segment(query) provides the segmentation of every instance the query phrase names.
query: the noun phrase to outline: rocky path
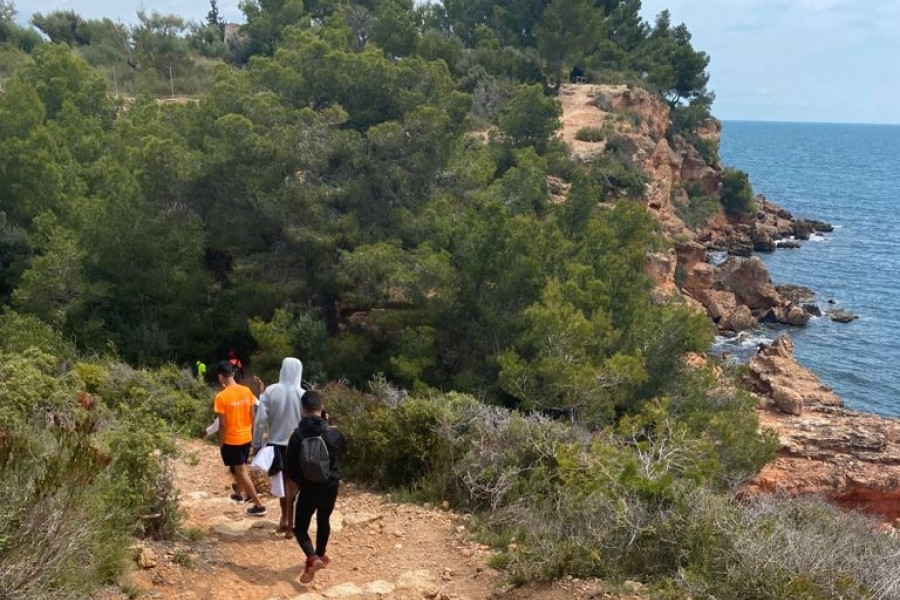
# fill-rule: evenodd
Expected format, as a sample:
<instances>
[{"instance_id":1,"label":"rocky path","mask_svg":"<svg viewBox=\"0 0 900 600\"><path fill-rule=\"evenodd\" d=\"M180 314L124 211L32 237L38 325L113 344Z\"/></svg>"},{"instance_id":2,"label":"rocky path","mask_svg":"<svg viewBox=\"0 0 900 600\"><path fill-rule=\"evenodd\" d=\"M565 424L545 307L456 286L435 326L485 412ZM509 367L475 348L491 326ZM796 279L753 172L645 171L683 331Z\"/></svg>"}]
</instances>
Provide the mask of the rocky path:
<instances>
[{"instance_id":1,"label":"rocky path","mask_svg":"<svg viewBox=\"0 0 900 600\"><path fill-rule=\"evenodd\" d=\"M507 590L500 575L486 564L491 550L471 540L468 518L449 511L396 503L348 484L343 486L332 521L333 531L329 552L332 562L309 586L299 583L304 558L295 540L285 538L277 529L280 512L276 498L265 498L269 512L264 518L244 517L246 505L230 501L229 475L219 460L217 447L197 440L180 442L180 453L175 462L175 476L186 514L185 531L197 540L155 545L145 544L131 581L143 597L164 599L281 600L318 600L334 598L475 600L491 598L530 599L614 598L601 589L600 584L570 580L548 587Z\"/></svg>"}]
</instances>

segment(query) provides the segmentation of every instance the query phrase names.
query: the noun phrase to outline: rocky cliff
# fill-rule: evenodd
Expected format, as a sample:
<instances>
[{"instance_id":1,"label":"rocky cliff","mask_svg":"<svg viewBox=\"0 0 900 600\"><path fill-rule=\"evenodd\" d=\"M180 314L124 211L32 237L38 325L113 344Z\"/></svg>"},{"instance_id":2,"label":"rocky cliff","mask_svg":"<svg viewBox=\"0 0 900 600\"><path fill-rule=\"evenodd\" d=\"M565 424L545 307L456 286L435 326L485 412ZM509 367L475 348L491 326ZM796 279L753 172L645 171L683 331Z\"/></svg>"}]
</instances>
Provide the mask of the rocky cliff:
<instances>
[{"instance_id":1,"label":"rocky cliff","mask_svg":"<svg viewBox=\"0 0 900 600\"><path fill-rule=\"evenodd\" d=\"M816 233L832 231L830 224L796 217L762 196L757 197L758 213L745 219L728 215L721 206L714 206L714 213L689 227L680 215L691 201L687 189L703 194L715 194L722 181L722 169L705 161L694 146L671 130L670 111L666 103L646 90L626 86L568 85L559 90L563 111L561 134L578 158L589 161L606 150L606 141L587 142L574 139L580 127L597 127L632 141L632 163L649 177L643 200L660 222L669 250L651 256L646 269L656 284L656 294L660 301L678 298L707 313L721 333L734 334L770 322L802 327L812 317L823 314L810 289L790 285L774 286L765 265L753 253L793 249ZM890 520L900 519L900 422L844 409L840 398L794 359L792 342L785 335L750 361L745 385L759 397L760 424L777 432L780 442L778 457L746 488L751 491L780 491L793 494L819 493L844 506L862 509ZM722 127L713 119L696 132L699 138L717 144ZM835 320L852 319L854 315L829 314Z\"/></svg>"},{"instance_id":2,"label":"rocky cliff","mask_svg":"<svg viewBox=\"0 0 900 600\"><path fill-rule=\"evenodd\" d=\"M749 387L760 395L760 420L762 425L778 433L780 444L778 459L764 468L748 487L752 492L777 491L795 494L820 494L844 506L882 516L890 522L900 523L900 421L844 409L839 397L794 360L790 338L783 336L751 360L746 378Z\"/></svg>"}]
</instances>

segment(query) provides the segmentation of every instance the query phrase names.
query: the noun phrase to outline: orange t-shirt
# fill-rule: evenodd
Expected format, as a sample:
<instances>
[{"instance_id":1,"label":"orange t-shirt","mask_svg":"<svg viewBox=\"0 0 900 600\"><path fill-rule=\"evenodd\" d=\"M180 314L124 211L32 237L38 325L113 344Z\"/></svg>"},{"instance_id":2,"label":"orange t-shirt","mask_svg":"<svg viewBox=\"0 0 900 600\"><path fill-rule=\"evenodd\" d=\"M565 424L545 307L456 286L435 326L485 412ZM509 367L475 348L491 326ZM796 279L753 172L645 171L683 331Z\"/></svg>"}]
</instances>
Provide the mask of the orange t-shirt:
<instances>
[{"instance_id":1,"label":"orange t-shirt","mask_svg":"<svg viewBox=\"0 0 900 600\"><path fill-rule=\"evenodd\" d=\"M253 409L256 399L250 389L242 385L236 384L227 387L215 396L214 407L214 412L225 416L224 428L219 432L223 437L223 443L229 445L243 445L252 442Z\"/></svg>"}]
</instances>

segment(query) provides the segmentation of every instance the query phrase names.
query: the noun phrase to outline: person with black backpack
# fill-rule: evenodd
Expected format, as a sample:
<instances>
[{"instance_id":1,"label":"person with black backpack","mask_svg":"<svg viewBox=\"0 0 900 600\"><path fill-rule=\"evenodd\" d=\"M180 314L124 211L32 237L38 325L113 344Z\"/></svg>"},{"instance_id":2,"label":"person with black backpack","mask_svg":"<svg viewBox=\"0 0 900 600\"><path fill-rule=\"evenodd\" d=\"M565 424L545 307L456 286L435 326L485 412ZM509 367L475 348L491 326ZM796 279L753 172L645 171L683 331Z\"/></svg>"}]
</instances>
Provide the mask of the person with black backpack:
<instances>
[{"instance_id":1,"label":"person with black backpack","mask_svg":"<svg viewBox=\"0 0 900 600\"><path fill-rule=\"evenodd\" d=\"M290 438L285 456L284 473L296 484L297 492L294 503L294 534L306 557L305 569L299 580L304 584L312 581L316 572L329 565L326 549L330 534L330 517L334 509L338 493L339 483L337 460L347 451L344 437L338 429L331 427L323 416L323 404L321 396L314 391L308 391L301 397L302 415L300 423ZM313 513L317 514L316 544L314 548L308 531Z\"/></svg>"}]
</instances>

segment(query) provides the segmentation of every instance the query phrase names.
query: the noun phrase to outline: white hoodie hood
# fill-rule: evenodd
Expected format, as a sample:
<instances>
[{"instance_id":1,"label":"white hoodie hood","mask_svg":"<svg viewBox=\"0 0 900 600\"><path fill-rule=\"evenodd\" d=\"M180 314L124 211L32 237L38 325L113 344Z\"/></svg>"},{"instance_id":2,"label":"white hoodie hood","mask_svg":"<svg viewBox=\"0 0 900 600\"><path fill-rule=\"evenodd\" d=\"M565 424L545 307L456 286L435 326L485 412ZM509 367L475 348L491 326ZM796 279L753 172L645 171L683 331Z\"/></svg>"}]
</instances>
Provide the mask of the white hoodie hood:
<instances>
[{"instance_id":1,"label":"white hoodie hood","mask_svg":"<svg viewBox=\"0 0 900 600\"><path fill-rule=\"evenodd\" d=\"M293 357L286 357L283 361L279 377L279 382L268 387L261 396L254 423L253 436L253 445L258 448L265 443L286 446L293 431L301 420L301 399L304 392L301 386L303 369L301 360ZM268 436L264 441L264 432L268 428Z\"/></svg>"}]
</instances>

